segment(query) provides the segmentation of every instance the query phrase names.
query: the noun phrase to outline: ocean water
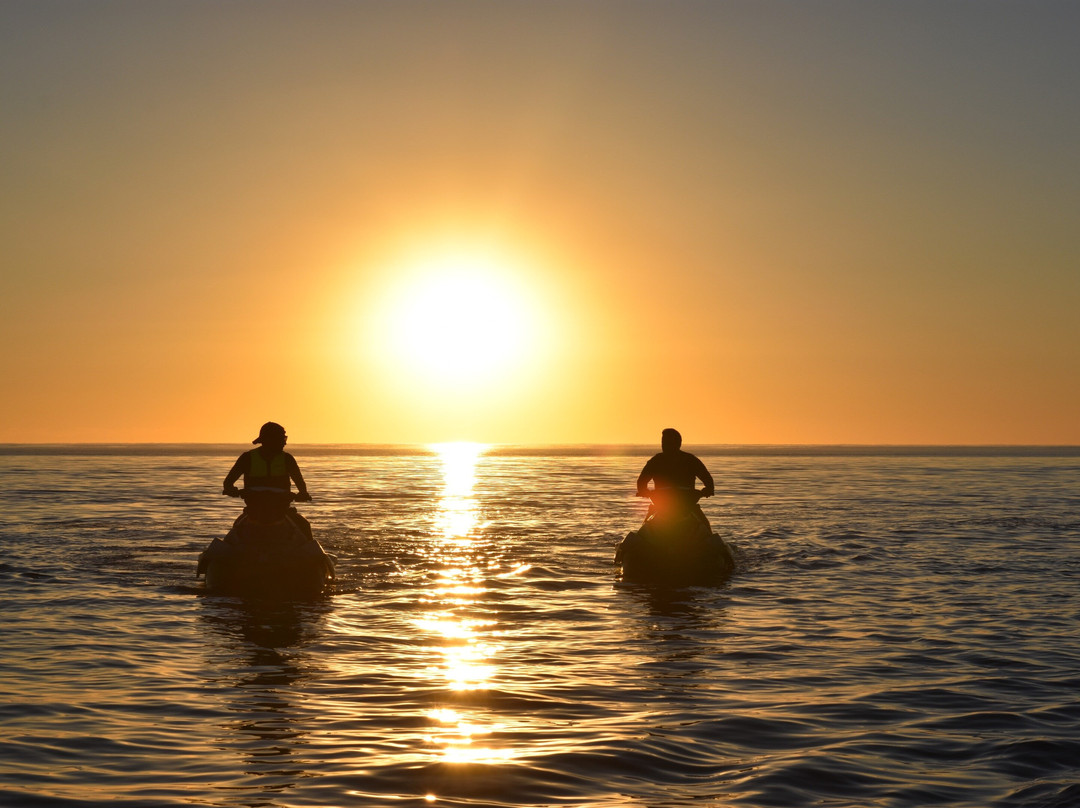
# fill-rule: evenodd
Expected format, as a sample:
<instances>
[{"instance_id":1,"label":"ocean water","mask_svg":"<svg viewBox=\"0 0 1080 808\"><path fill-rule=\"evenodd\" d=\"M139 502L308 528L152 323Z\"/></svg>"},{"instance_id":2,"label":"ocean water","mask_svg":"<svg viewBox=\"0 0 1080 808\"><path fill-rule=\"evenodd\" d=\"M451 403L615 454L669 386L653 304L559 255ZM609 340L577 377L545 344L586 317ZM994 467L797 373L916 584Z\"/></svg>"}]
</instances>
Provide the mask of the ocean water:
<instances>
[{"instance_id":1,"label":"ocean water","mask_svg":"<svg viewBox=\"0 0 1080 808\"><path fill-rule=\"evenodd\" d=\"M194 576L197 554L230 526L239 506L219 494L221 479L242 447L0 448L0 595L0 805L7 806L716 806L1080 806L1080 452L1071 449L962 451L783 449L702 453L717 481L717 496L702 503L715 528L737 547L738 569L721 587L664 590L623 585L612 567L613 546L644 517L645 504L631 493L647 453L576 450L478 453L475 447L451 446L435 451L294 448L316 501L301 508L339 567L335 592L310 603L257 603L206 595Z\"/></svg>"}]
</instances>

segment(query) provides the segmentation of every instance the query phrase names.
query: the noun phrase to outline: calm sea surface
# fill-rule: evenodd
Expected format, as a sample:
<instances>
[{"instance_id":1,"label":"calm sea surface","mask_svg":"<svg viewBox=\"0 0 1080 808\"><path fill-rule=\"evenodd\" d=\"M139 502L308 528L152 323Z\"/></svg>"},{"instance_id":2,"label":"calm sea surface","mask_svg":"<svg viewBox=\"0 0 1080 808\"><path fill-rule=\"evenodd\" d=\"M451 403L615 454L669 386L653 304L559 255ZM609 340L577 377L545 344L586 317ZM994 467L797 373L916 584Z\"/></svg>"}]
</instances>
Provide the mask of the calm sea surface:
<instances>
[{"instance_id":1,"label":"calm sea surface","mask_svg":"<svg viewBox=\"0 0 1080 808\"><path fill-rule=\"evenodd\" d=\"M738 570L723 587L662 591L620 584L611 565L614 544L643 518L645 504L631 493L646 456L575 452L480 455L464 446L427 454L294 448L316 501L300 508L339 567L334 594L309 604L250 603L205 595L194 576L196 556L213 537L224 535L239 507L218 492L238 447L84 451L0 449L0 753L0 805L409 806L1080 806L1080 453L1073 451L955 453L787 451L705 454L719 493L703 504L716 529L737 545Z\"/></svg>"}]
</instances>

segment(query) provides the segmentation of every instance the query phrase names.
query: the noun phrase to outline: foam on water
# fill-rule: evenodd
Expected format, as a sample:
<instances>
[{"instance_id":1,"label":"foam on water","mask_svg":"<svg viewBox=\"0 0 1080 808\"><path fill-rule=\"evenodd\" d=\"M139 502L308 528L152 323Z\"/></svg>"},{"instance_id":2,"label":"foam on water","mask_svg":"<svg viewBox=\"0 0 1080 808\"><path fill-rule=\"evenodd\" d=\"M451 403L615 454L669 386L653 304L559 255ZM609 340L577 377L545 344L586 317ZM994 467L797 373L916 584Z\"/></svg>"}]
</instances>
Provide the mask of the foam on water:
<instances>
[{"instance_id":1,"label":"foam on water","mask_svg":"<svg viewBox=\"0 0 1080 808\"><path fill-rule=\"evenodd\" d=\"M0 580L6 618L0 640L0 805L253 805L898 806L1066 806L1080 804L1080 652L1078 617L1080 463L1067 452L1044 457L1002 452L965 456L902 452L711 454L719 494L704 509L738 551L738 570L724 587L669 591L626 586L614 579L613 545L644 516L632 484L645 457L597 452L470 454L296 452L317 500L304 508L326 548L337 556L340 579L334 596L309 604L262 604L205 596L193 577L197 552L230 525L238 504L216 494L235 452L0 453Z\"/></svg>"}]
</instances>

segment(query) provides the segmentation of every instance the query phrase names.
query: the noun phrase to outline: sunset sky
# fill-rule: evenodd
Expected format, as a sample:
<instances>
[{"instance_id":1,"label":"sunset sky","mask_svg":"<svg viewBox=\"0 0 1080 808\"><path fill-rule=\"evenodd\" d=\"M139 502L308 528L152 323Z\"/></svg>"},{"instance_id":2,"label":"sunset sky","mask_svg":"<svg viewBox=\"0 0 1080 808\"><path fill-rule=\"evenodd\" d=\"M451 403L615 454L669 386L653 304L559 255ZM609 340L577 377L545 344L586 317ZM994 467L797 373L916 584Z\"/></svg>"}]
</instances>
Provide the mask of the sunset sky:
<instances>
[{"instance_id":1,"label":"sunset sky","mask_svg":"<svg viewBox=\"0 0 1080 808\"><path fill-rule=\"evenodd\" d=\"M1080 443L1080 4L1072 2L317 2L32 2L0 4L0 362L0 442L247 442L266 419L285 423L293 443L416 443L463 440L503 443L654 443L663 427L679 427L688 443Z\"/></svg>"}]
</instances>

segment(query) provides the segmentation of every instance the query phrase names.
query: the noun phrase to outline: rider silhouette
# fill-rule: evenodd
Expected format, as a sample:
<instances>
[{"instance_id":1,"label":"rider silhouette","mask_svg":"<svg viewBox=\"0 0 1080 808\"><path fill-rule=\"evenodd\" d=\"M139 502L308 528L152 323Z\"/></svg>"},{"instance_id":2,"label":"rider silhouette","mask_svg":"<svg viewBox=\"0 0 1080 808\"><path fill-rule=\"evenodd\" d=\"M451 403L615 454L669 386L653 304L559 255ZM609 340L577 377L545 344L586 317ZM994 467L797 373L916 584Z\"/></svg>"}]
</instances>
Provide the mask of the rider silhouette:
<instances>
[{"instance_id":1,"label":"rider silhouette","mask_svg":"<svg viewBox=\"0 0 1080 808\"><path fill-rule=\"evenodd\" d=\"M241 492L234 484L243 475L247 500L246 514L254 506L253 495L258 495L259 510L272 512L277 511L295 521L308 536L312 535L310 523L288 504L290 500L291 482L295 482L298 492L294 500L301 502L311 502L311 497L297 463L291 454L284 451L287 438L285 428L275 422L267 422L261 428L258 436L252 443L262 445L240 455L223 481L223 494L239 498Z\"/></svg>"},{"instance_id":2,"label":"rider silhouette","mask_svg":"<svg viewBox=\"0 0 1080 808\"><path fill-rule=\"evenodd\" d=\"M661 452L653 456L645 465L637 481L637 496L648 497L659 494L665 503L662 507L679 507L697 516L711 532L711 527L697 501L699 497L711 497L714 493L714 480L701 460L692 454L681 450L682 438L677 430L668 427L662 431ZM704 487L700 492L695 490L696 479L702 480ZM654 486L651 492L647 485L651 480Z\"/></svg>"}]
</instances>

